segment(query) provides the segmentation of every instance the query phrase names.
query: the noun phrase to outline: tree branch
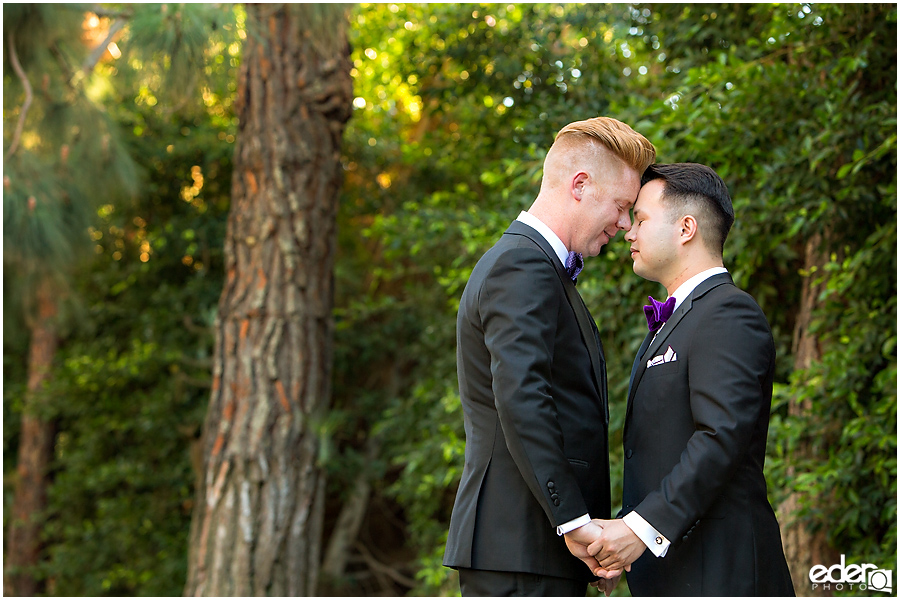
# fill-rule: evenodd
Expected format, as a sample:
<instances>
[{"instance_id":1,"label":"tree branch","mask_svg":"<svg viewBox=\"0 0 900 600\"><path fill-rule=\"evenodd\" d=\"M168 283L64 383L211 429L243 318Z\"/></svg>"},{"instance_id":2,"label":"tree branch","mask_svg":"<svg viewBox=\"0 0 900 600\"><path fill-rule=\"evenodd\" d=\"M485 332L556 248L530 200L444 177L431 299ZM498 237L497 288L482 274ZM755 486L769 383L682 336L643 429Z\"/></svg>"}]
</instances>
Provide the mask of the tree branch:
<instances>
[{"instance_id":1,"label":"tree branch","mask_svg":"<svg viewBox=\"0 0 900 600\"><path fill-rule=\"evenodd\" d=\"M31 85L26 75L19 62L15 47L13 33L11 30L8 35L9 54L10 62L16 74L22 82L25 92L25 97L10 147L3 158L7 160L14 154L19 144L24 127L25 120L29 109L33 99L33 94Z\"/></svg>"},{"instance_id":2,"label":"tree branch","mask_svg":"<svg viewBox=\"0 0 900 600\"><path fill-rule=\"evenodd\" d=\"M119 10L109 9L100 4L95 4L88 10L99 17L114 18L132 18L134 10Z\"/></svg>"},{"instance_id":3,"label":"tree branch","mask_svg":"<svg viewBox=\"0 0 900 600\"><path fill-rule=\"evenodd\" d=\"M412 579L402 574L394 568L388 565L384 564L377 560L367 548L361 542L357 542L353 545L360 553L369 568L375 572L379 572L385 574L397 583L411 589L415 589L418 584Z\"/></svg>"},{"instance_id":4,"label":"tree branch","mask_svg":"<svg viewBox=\"0 0 900 600\"><path fill-rule=\"evenodd\" d=\"M213 364L213 359L211 358L197 359L186 356L182 356L178 359L181 364L192 368L196 368L211 371Z\"/></svg>"},{"instance_id":5,"label":"tree branch","mask_svg":"<svg viewBox=\"0 0 900 600\"><path fill-rule=\"evenodd\" d=\"M191 317L187 314L183 314L183 323L186 329L191 332L197 334L201 334L205 335L214 333L214 328L209 326L195 324Z\"/></svg>"},{"instance_id":6,"label":"tree branch","mask_svg":"<svg viewBox=\"0 0 900 600\"><path fill-rule=\"evenodd\" d=\"M64 77L64 81L68 88L74 92L76 89L73 81L75 76L69 66L61 50L55 41L49 45L50 52L56 60ZM46 88L46 81L45 79L44 93L48 100L51 100Z\"/></svg>"},{"instance_id":7,"label":"tree branch","mask_svg":"<svg viewBox=\"0 0 900 600\"><path fill-rule=\"evenodd\" d=\"M381 443L379 436L371 436L366 440L365 451L365 461L362 468L358 471L350 490L349 497L342 507L325 553L325 557L322 563L321 572L335 580L339 580L344 574L349 553L349 548L357 538L368 507L371 490L369 478L370 465L377 457L380 451Z\"/></svg>"},{"instance_id":8,"label":"tree branch","mask_svg":"<svg viewBox=\"0 0 900 600\"><path fill-rule=\"evenodd\" d=\"M116 35L123 29L127 22L124 17L118 17L112 24L105 39L96 47L86 59L83 64L80 73L75 76L79 79L88 76L93 70Z\"/></svg>"},{"instance_id":9,"label":"tree branch","mask_svg":"<svg viewBox=\"0 0 900 600\"><path fill-rule=\"evenodd\" d=\"M174 375L175 379L188 385L199 388L211 388L212 384L211 380L197 378L191 377L179 371Z\"/></svg>"}]
</instances>

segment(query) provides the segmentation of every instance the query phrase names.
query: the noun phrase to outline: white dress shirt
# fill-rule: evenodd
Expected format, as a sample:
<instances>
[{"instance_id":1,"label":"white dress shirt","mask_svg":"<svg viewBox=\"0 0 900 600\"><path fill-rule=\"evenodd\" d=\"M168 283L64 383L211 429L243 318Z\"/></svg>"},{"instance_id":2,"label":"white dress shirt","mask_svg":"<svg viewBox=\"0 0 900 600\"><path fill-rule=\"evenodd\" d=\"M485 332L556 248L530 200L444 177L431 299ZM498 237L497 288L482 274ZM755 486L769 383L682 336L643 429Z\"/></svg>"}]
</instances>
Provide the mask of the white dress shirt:
<instances>
[{"instance_id":1,"label":"white dress shirt","mask_svg":"<svg viewBox=\"0 0 900 600\"><path fill-rule=\"evenodd\" d=\"M719 274L729 272L723 267L713 267L697 274L690 278L678 287L672 295L676 300L673 310L673 313L680 305L694 290L698 285L710 277ZM665 326L665 322L657 332L658 334Z\"/></svg>"},{"instance_id":2,"label":"white dress shirt","mask_svg":"<svg viewBox=\"0 0 900 600\"><path fill-rule=\"evenodd\" d=\"M525 211L521 211L516 220L530 226L540 233L551 246L565 267L565 262L568 257L569 251L557 235L545 224L539 219L533 215Z\"/></svg>"}]
</instances>

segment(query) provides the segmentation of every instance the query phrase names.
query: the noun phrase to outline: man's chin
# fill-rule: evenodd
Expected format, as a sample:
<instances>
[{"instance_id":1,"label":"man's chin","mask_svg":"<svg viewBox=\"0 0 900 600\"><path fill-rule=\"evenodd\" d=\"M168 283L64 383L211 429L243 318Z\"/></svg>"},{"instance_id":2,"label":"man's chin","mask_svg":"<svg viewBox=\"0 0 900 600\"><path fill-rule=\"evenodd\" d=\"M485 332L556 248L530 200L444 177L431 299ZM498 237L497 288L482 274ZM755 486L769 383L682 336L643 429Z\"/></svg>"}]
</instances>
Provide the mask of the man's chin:
<instances>
[{"instance_id":1,"label":"man's chin","mask_svg":"<svg viewBox=\"0 0 900 600\"><path fill-rule=\"evenodd\" d=\"M598 245L590 251L587 255L592 256L598 256L606 246L610 243L611 239L605 234L600 238L606 241L600 241Z\"/></svg>"}]
</instances>

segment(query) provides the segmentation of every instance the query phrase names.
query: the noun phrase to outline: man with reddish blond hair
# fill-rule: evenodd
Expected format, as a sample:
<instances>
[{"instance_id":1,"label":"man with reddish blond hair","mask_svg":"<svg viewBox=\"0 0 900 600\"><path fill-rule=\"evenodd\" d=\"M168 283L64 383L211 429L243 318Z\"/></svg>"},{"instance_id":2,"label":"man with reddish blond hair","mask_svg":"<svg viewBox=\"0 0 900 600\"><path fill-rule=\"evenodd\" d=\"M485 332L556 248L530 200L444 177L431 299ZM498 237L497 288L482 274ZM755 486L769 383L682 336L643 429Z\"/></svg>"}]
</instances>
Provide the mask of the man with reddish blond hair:
<instances>
[{"instance_id":1,"label":"man with reddish blond hair","mask_svg":"<svg viewBox=\"0 0 900 600\"><path fill-rule=\"evenodd\" d=\"M585 255L594 256L621 230L631 229L630 210L638 195L642 172L656 159L653 144L625 124L606 116L570 123L559 132L546 157L540 190L529 211L523 211L475 267L460 300L457 324L457 369L466 433L465 464L451 519L444 564L458 570L462 595L516 595L583 596L598 564L585 548L600 532L591 519L610 516L607 385L604 353L597 328L575 286ZM618 578L613 574L599 584L609 593ZM569 541L577 558L566 547Z\"/></svg>"}]
</instances>

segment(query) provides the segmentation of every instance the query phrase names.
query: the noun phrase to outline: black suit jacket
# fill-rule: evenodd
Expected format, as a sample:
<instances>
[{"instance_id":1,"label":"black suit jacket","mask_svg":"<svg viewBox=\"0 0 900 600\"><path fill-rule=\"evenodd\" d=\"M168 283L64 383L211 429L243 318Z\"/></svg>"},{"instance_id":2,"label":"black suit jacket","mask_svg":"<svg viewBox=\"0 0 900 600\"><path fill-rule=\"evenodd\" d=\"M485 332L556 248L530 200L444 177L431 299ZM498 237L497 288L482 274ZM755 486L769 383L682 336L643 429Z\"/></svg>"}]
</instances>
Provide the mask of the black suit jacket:
<instances>
[{"instance_id":1,"label":"black suit jacket","mask_svg":"<svg viewBox=\"0 0 900 600\"><path fill-rule=\"evenodd\" d=\"M735 287L729 274L718 274L701 283L678 308L651 344L652 334L646 337L633 366L624 433L625 456L623 514L634 510L673 543L664 559L645 552L626 576L632 595L743 595L794 595L777 522L767 497L763 470L773 382L775 348L766 318L752 297ZM648 361L672 348L676 360L648 367Z\"/></svg>"},{"instance_id":2,"label":"black suit jacket","mask_svg":"<svg viewBox=\"0 0 900 600\"><path fill-rule=\"evenodd\" d=\"M610 514L608 443L608 415L605 362L595 323L550 245L532 228L516 220L476 265L461 298L457 323L457 369L466 436L465 464L452 515L444 559L444 566L541 574L589 581L596 579L582 563L570 554L555 527L585 514L603 519Z\"/></svg>"}]
</instances>

